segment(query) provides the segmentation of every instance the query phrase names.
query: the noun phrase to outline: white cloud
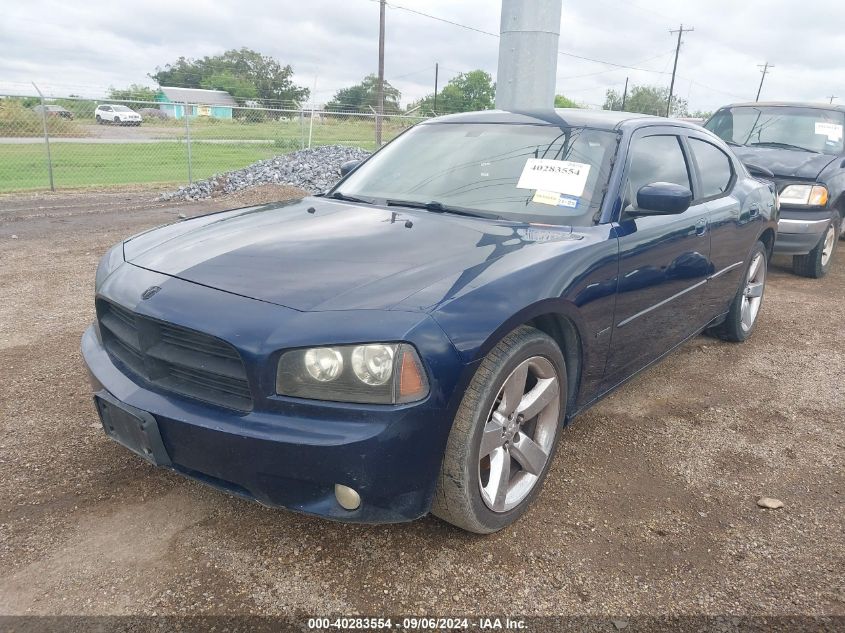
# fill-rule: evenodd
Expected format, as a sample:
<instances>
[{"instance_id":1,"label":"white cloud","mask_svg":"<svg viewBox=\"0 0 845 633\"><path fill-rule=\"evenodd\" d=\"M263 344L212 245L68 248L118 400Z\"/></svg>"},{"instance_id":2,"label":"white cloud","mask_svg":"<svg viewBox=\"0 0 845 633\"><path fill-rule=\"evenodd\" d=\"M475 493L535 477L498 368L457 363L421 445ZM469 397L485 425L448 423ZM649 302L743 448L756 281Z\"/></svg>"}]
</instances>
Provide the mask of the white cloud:
<instances>
[{"instance_id":1,"label":"white cloud","mask_svg":"<svg viewBox=\"0 0 845 633\"><path fill-rule=\"evenodd\" d=\"M7 3L0 28L4 48L0 66L0 92L30 92L29 82L34 80L54 94L100 95L109 87L150 82L146 74L180 56L196 57L246 45L294 66L297 82L310 88L317 75L317 101L327 101L338 88L357 82L377 67L378 4L370 0L259 0L249 3L208 0L87 0L83 3L31 0L24 3ZM675 91L694 108L708 110L730 101L753 99L760 76L757 65L767 60L776 67L765 81L764 99L821 100L834 93L845 103L844 66L845 36L840 27L840 3L834 0L814 0L809 7L784 0L702 0L679 3L668 0L584 0L565 3L559 48L566 53L649 69L653 72L617 68L560 54L558 61L558 91L586 104L602 104L607 87L621 89L627 75L632 83L668 84L675 39L668 31L682 21L696 30L684 37ZM480 68L496 75L498 39L391 7L387 13L386 77L402 91L405 103L433 91L435 61L441 64L441 85L457 72ZM499 0L394 0L396 4L495 33L499 27Z\"/></svg>"}]
</instances>

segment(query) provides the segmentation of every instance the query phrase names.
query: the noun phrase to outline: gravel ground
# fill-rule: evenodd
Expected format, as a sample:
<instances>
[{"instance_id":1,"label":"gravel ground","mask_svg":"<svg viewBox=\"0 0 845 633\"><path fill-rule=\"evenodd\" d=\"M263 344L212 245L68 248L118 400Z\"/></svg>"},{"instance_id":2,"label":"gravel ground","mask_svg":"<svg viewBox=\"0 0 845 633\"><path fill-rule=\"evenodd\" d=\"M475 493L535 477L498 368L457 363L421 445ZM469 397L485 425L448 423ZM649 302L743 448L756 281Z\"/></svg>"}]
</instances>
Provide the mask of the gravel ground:
<instances>
[{"instance_id":1,"label":"gravel ground","mask_svg":"<svg viewBox=\"0 0 845 633\"><path fill-rule=\"evenodd\" d=\"M296 195L292 190L269 186L195 204L151 203L159 191L133 190L0 197L0 606L0 614L473 614L645 615L650 614L845 615L843 420L845 250L827 279L815 281L793 277L782 264L773 266L757 332L745 346L699 337L580 417L566 432L539 503L514 527L487 537L472 536L430 517L409 524L371 527L331 523L242 501L149 465L107 439L95 415L78 349L81 334L93 317L92 286L97 258L119 238L177 217ZM783 509L766 510L755 504L761 495L783 500Z\"/></svg>"},{"instance_id":2,"label":"gravel ground","mask_svg":"<svg viewBox=\"0 0 845 633\"><path fill-rule=\"evenodd\" d=\"M194 182L171 192L160 194L160 200L198 200L221 194L233 193L256 185L277 184L297 187L311 193L323 191L336 182L340 176L340 167L345 162L353 160L362 160L368 156L370 152L359 148L337 145L328 145L301 150L260 161L241 169L215 175L208 179Z\"/></svg>"}]
</instances>

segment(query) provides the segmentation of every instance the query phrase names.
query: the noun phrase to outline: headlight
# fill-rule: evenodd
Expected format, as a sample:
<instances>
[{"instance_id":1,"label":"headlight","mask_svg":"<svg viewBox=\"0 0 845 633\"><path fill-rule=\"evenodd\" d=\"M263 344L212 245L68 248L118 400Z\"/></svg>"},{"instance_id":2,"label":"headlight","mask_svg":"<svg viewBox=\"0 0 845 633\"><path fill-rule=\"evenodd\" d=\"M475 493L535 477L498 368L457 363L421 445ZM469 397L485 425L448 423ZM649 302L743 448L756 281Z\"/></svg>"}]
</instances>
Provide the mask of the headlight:
<instances>
[{"instance_id":1,"label":"headlight","mask_svg":"<svg viewBox=\"0 0 845 633\"><path fill-rule=\"evenodd\" d=\"M102 284L111 273L124 262L123 243L119 243L110 249L101 259L96 270L95 283L95 292L99 290Z\"/></svg>"},{"instance_id":2,"label":"headlight","mask_svg":"<svg viewBox=\"0 0 845 633\"><path fill-rule=\"evenodd\" d=\"M314 379L320 382L328 382L334 380L339 376L343 369L343 357L337 350L330 348L314 348L307 351L304 357L304 366L310 376Z\"/></svg>"},{"instance_id":3,"label":"headlight","mask_svg":"<svg viewBox=\"0 0 845 633\"><path fill-rule=\"evenodd\" d=\"M826 187L822 185L789 185L780 193L780 204L786 205L824 207L827 203L828 199L828 191Z\"/></svg>"},{"instance_id":4,"label":"headlight","mask_svg":"<svg viewBox=\"0 0 845 633\"><path fill-rule=\"evenodd\" d=\"M411 345L394 343L373 343L373 344L321 347L288 351L282 354L277 369L276 392L281 395L328 401L385 404L394 404L412 402L424 398L429 392L428 381L417 353Z\"/></svg>"}]
</instances>

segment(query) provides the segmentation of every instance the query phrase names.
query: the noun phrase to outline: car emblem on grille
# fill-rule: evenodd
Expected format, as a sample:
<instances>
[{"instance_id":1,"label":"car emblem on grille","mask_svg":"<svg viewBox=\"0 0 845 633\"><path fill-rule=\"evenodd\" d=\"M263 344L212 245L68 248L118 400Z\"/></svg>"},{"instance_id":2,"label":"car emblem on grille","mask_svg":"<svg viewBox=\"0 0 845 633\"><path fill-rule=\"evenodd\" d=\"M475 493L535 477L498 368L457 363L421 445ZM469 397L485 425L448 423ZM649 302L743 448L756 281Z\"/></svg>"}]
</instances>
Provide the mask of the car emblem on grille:
<instances>
[{"instance_id":1,"label":"car emblem on grille","mask_svg":"<svg viewBox=\"0 0 845 633\"><path fill-rule=\"evenodd\" d=\"M142 300L148 300L162 289L158 286L151 286L144 291L141 296Z\"/></svg>"}]
</instances>

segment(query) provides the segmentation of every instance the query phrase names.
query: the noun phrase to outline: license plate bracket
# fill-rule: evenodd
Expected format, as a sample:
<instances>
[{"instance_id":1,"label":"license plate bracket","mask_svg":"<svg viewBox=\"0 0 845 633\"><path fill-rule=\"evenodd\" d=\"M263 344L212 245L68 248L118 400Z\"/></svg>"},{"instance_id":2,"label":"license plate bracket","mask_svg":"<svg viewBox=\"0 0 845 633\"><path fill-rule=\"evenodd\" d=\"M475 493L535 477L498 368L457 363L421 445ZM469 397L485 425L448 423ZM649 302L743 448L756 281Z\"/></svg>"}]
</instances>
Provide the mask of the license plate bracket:
<instances>
[{"instance_id":1,"label":"license plate bracket","mask_svg":"<svg viewBox=\"0 0 845 633\"><path fill-rule=\"evenodd\" d=\"M120 402L108 394L102 392L93 397L105 432L112 439L154 465L163 466L172 464L163 443L157 422L151 414Z\"/></svg>"}]
</instances>

